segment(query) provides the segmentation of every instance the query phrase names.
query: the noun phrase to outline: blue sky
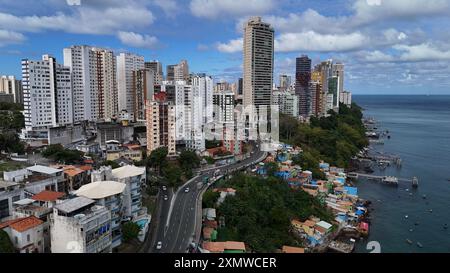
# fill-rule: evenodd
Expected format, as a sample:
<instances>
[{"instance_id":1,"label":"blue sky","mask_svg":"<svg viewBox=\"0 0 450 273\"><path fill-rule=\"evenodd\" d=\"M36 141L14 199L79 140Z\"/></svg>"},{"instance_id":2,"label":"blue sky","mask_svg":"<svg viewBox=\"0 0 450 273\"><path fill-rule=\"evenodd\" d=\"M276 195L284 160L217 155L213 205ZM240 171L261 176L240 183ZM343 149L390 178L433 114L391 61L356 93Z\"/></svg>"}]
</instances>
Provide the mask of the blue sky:
<instances>
[{"instance_id":1,"label":"blue sky","mask_svg":"<svg viewBox=\"0 0 450 273\"><path fill-rule=\"evenodd\" d=\"M21 58L40 59L43 54L52 54L62 62L62 49L71 45L82 44L110 48L118 52L132 52L140 54L149 60L158 59L165 65L175 63L187 58L192 72L204 72L214 76L218 80L233 81L241 75L242 51L242 24L249 16L258 15L275 27L276 35L275 80L281 72L292 75L295 71L295 57L307 53L315 63L324 59L331 58L344 62L346 66L345 88L356 94L450 94L450 0L229 0L79 0L81 5L68 5L72 0L0 0L0 74L12 74L20 77L20 62Z\"/></svg>"}]
</instances>

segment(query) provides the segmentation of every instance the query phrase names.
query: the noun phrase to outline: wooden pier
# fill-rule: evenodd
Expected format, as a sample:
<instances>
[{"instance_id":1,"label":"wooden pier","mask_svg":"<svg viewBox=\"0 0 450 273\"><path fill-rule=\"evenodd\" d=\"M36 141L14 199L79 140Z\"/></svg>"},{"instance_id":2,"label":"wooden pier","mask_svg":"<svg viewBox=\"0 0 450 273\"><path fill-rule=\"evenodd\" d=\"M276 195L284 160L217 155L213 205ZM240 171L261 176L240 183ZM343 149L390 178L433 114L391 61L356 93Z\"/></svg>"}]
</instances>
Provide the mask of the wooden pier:
<instances>
[{"instance_id":1,"label":"wooden pier","mask_svg":"<svg viewBox=\"0 0 450 273\"><path fill-rule=\"evenodd\" d=\"M399 178L392 176L381 176L368 174L352 172L347 174L347 177L353 179L364 178L369 180L373 180L384 183L389 185L398 186L399 182L404 182L411 183L411 184L414 188L418 187L419 181L417 177L414 177L410 179L408 178Z\"/></svg>"}]
</instances>

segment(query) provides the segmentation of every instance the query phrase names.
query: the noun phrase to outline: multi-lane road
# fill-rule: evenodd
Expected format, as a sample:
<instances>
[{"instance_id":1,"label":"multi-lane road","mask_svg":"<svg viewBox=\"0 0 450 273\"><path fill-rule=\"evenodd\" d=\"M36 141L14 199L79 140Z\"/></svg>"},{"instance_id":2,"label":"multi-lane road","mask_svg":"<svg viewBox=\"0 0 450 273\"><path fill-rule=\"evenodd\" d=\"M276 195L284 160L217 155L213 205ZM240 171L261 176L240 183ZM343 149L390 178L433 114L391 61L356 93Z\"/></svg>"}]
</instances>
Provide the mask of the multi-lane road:
<instances>
[{"instance_id":1,"label":"multi-lane road","mask_svg":"<svg viewBox=\"0 0 450 273\"><path fill-rule=\"evenodd\" d=\"M206 176L211 178L215 175L220 176L248 166L256 164L265 158L266 152L255 151L250 157L235 164L215 168L203 171L197 176L178 189L178 192L173 193L164 191L162 195L168 194L169 200L165 201L161 198L158 210L154 224L156 225L154 234L151 234L153 238L149 238L148 246L145 250L146 252L167 253L185 253L191 243L196 241L196 233L201 218L201 205L199 204L200 196L204 189L203 182ZM161 249L156 249L157 242L161 242ZM185 192L188 187L189 191Z\"/></svg>"}]
</instances>

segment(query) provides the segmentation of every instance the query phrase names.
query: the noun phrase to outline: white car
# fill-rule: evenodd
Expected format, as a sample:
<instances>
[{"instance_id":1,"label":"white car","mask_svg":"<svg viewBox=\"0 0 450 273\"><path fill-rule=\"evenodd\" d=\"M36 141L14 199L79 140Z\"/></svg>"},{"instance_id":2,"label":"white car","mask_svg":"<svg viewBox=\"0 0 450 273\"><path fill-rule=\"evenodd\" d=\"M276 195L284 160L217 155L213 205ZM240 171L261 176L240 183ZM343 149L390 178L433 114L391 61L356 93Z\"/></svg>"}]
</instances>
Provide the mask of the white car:
<instances>
[{"instance_id":1,"label":"white car","mask_svg":"<svg viewBox=\"0 0 450 273\"><path fill-rule=\"evenodd\" d=\"M164 201L167 201L168 200L168 196L166 195L164 195Z\"/></svg>"},{"instance_id":2,"label":"white car","mask_svg":"<svg viewBox=\"0 0 450 273\"><path fill-rule=\"evenodd\" d=\"M162 243L160 240L157 244L156 249L160 250L161 248L162 250Z\"/></svg>"},{"instance_id":3,"label":"white car","mask_svg":"<svg viewBox=\"0 0 450 273\"><path fill-rule=\"evenodd\" d=\"M185 193L188 193L189 191L189 187L185 188Z\"/></svg>"},{"instance_id":4,"label":"white car","mask_svg":"<svg viewBox=\"0 0 450 273\"><path fill-rule=\"evenodd\" d=\"M162 190L165 191L167 190L167 187L166 186L162 186Z\"/></svg>"}]
</instances>

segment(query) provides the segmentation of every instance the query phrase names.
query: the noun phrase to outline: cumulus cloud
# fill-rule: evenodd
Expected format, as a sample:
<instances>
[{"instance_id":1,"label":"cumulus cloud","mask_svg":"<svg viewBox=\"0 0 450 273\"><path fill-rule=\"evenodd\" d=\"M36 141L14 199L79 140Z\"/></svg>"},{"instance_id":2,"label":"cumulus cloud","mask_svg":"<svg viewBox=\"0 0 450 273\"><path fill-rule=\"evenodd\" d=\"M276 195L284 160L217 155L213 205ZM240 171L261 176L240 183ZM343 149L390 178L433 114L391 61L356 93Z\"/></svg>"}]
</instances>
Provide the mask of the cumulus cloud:
<instances>
[{"instance_id":1,"label":"cumulus cloud","mask_svg":"<svg viewBox=\"0 0 450 273\"><path fill-rule=\"evenodd\" d=\"M158 40L156 37L148 35L144 35L133 32L128 32L120 31L117 36L122 43L129 46L140 48L147 48L151 49L155 48L158 44Z\"/></svg>"},{"instance_id":2,"label":"cumulus cloud","mask_svg":"<svg viewBox=\"0 0 450 273\"><path fill-rule=\"evenodd\" d=\"M234 53L239 52L243 50L243 39L241 38L237 39L231 40L227 43L219 43L217 44L217 48L220 52L227 53Z\"/></svg>"},{"instance_id":3,"label":"cumulus cloud","mask_svg":"<svg viewBox=\"0 0 450 273\"><path fill-rule=\"evenodd\" d=\"M303 51L331 52L356 50L364 47L367 43L368 38L360 33L342 34L343 35L331 34L320 34L313 31L307 31L309 32L295 33L283 33L275 40L275 49L280 52Z\"/></svg>"},{"instance_id":4,"label":"cumulus cloud","mask_svg":"<svg viewBox=\"0 0 450 273\"><path fill-rule=\"evenodd\" d=\"M0 47L11 44L17 44L21 43L26 40L25 36L22 34L17 32L5 30L0 29Z\"/></svg>"},{"instance_id":5,"label":"cumulus cloud","mask_svg":"<svg viewBox=\"0 0 450 273\"><path fill-rule=\"evenodd\" d=\"M167 15L170 17L172 17L179 12L176 1L172 0L154 0L154 4L162 9L165 13Z\"/></svg>"},{"instance_id":6,"label":"cumulus cloud","mask_svg":"<svg viewBox=\"0 0 450 273\"><path fill-rule=\"evenodd\" d=\"M247 0L243 1L229 0L192 0L190 3L190 9L193 15L197 17L202 17L210 19L214 19L227 18L223 16L237 16L256 15L260 15L264 14L272 9L275 5L275 0Z\"/></svg>"},{"instance_id":7,"label":"cumulus cloud","mask_svg":"<svg viewBox=\"0 0 450 273\"><path fill-rule=\"evenodd\" d=\"M413 62L431 61L446 60L450 60L450 50L448 51L441 50L437 48L430 43L425 43L417 45L399 45L392 47L395 49L404 52L400 56L400 61Z\"/></svg>"},{"instance_id":8,"label":"cumulus cloud","mask_svg":"<svg viewBox=\"0 0 450 273\"><path fill-rule=\"evenodd\" d=\"M152 24L154 20L153 14L145 5L140 2L134 1L124 1L122 2L112 1L102 6L98 5L98 1L92 1L73 9L68 10L65 12L59 11L50 15L36 15L18 16L8 13L0 12L0 28L16 31L29 32L36 32L50 30L64 31L69 33L90 34L110 34L118 31L131 30L137 28L144 28Z\"/></svg>"}]
</instances>

